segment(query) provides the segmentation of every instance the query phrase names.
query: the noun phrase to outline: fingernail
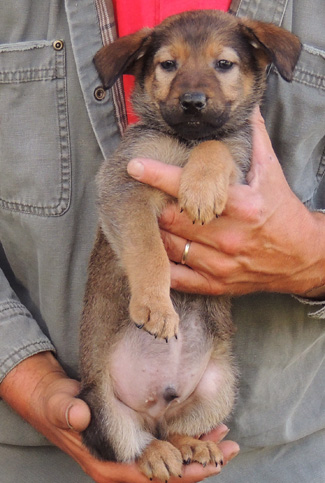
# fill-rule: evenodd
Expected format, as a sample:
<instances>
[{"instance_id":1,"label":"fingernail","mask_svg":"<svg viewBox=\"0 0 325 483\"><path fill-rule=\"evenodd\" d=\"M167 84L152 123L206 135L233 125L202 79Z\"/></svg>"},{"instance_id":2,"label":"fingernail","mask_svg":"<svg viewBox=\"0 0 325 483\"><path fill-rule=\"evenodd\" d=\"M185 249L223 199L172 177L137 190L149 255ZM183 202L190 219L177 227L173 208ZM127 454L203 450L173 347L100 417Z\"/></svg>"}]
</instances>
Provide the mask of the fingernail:
<instances>
[{"instance_id":1,"label":"fingernail","mask_svg":"<svg viewBox=\"0 0 325 483\"><path fill-rule=\"evenodd\" d=\"M137 179L141 178L143 174L144 170L144 166L142 162L137 159L133 159L128 163L127 170L128 174L134 178Z\"/></svg>"},{"instance_id":2,"label":"fingernail","mask_svg":"<svg viewBox=\"0 0 325 483\"><path fill-rule=\"evenodd\" d=\"M73 406L73 404L72 404L68 406L66 410L65 415L66 423L69 429L75 432L76 432L72 425L70 424L69 417L69 413L71 409Z\"/></svg>"},{"instance_id":3,"label":"fingernail","mask_svg":"<svg viewBox=\"0 0 325 483\"><path fill-rule=\"evenodd\" d=\"M226 431L221 432L220 436L219 440L220 438L220 442L221 441L229 434L230 430L228 427L227 429L224 430Z\"/></svg>"},{"instance_id":4,"label":"fingernail","mask_svg":"<svg viewBox=\"0 0 325 483\"><path fill-rule=\"evenodd\" d=\"M237 456L239 454L240 450L236 450L238 451L235 451L232 453L230 455L227 459L227 463Z\"/></svg>"}]
</instances>

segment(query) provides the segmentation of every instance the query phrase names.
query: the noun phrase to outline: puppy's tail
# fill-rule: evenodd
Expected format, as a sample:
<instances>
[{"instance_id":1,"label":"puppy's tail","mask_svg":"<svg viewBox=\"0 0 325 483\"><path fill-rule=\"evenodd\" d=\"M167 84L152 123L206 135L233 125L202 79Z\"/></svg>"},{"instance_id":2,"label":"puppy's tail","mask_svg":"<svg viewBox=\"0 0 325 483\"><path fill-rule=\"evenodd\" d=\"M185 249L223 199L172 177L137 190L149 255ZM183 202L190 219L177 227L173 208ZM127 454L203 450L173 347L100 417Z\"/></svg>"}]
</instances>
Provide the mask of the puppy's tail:
<instances>
[{"instance_id":1,"label":"puppy's tail","mask_svg":"<svg viewBox=\"0 0 325 483\"><path fill-rule=\"evenodd\" d=\"M91 414L91 420L89 426L81 434L83 443L88 449L93 456L102 461L117 461L116 455L107 435L105 429L109 423L107 420L107 412L104 411L105 405L102 401L99 401L97 396L92 388L88 387L82 389L81 393L77 397L85 401L90 408Z\"/></svg>"}]
</instances>

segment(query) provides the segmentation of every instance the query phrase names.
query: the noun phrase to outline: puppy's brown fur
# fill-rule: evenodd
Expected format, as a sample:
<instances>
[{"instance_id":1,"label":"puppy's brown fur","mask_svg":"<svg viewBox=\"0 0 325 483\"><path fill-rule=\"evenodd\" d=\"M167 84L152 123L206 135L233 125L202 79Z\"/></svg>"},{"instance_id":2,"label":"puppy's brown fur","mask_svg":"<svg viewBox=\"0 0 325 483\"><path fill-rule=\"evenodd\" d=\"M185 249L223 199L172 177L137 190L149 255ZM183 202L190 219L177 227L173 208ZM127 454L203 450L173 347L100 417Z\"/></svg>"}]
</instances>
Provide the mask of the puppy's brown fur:
<instances>
[{"instance_id":1,"label":"puppy's brown fur","mask_svg":"<svg viewBox=\"0 0 325 483\"><path fill-rule=\"evenodd\" d=\"M104 163L98 175L100 226L91 259L81 330L81 356L82 396L92 409L92 422L83 435L84 442L98 458L125 461L137 460L142 470L148 477L166 480L181 473L182 462L220 463L223 457L215 444L198 441L194 437L210 430L228 416L233 406L236 379L230 351L232 328L229 300L224 297L208 297L171 292L169 262L159 232L157 218L166 204L175 201L166 195L129 177L126 170L127 163L134 157L147 157L184 167L178 197L180 206L194 222L207 223L224 210L230 182L244 181L250 164L251 147L250 116L254 107L260 102L264 91L266 66L273 61L283 79L290 81L300 50L300 42L295 36L270 24L241 19L216 11L196 11L171 17L153 30L145 29L103 48L94 59L106 88L110 88L122 73L134 73L136 81L133 103L141 122L129 127L116 153Z\"/></svg>"}]
</instances>

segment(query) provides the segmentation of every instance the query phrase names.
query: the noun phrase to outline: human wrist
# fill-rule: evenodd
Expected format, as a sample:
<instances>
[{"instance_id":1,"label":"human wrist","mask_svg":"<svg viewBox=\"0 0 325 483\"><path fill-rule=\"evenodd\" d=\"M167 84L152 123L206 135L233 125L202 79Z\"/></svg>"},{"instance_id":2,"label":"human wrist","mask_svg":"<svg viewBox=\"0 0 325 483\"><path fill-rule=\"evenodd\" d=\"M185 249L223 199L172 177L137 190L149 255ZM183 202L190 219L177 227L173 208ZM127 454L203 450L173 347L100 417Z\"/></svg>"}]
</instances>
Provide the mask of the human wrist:
<instances>
[{"instance_id":1,"label":"human wrist","mask_svg":"<svg viewBox=\"0 0 325 483\"><path fill-rule=\"evenodd\" d=\"M325 300L325 216L323 213L315 212L310 213L311 224L309 228L305 228L304 230L307 235L308 239L303 248L305 252L306 266L307 268L305 272L303 290L296 294L309 299L318 300Z\"/></svg>"},{"instance_id":2,"label":"human wrist","mask_svg":"<svg viewBox=\"0 0 325 483\"><path fill-rule=\"evenodd\" d=\"M9 405L25 419L32 423L31 419L34 419L32 414L35 409L35 398L39 397L41 389L54 380L60 379L67 377L63 369L55 358L51 352L46 351L31 356L21 362L13 369L9 372L0 385L0 397L4 399Z\"/></svg>"}]
</instances>

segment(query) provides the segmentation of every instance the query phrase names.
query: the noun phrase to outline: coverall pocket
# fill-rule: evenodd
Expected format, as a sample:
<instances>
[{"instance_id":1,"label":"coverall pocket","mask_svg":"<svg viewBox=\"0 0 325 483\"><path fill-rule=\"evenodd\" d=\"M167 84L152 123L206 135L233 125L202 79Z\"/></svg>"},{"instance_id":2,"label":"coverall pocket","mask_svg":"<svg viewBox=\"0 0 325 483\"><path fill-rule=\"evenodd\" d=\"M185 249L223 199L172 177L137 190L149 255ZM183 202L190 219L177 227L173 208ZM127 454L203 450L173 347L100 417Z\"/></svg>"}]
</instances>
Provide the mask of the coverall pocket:
<instances>
[{"instance_id":1,"label":"coverall pocket","mask_svg":"<svg viewBox=\"0 0 325 483\"><path fill-rule=\"evenodd\" d=\"M0 142L0 208L7 210L41 216L58 216L63 214L69 209L71 190L71 171L70 148L66 90L65 46L62 40L56 41L39 41L0 45L0 95L1 117Z\"/></svg>"}]
</instances>

